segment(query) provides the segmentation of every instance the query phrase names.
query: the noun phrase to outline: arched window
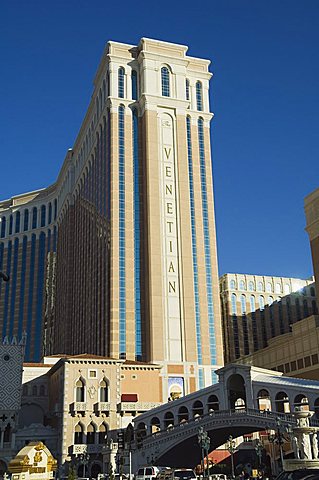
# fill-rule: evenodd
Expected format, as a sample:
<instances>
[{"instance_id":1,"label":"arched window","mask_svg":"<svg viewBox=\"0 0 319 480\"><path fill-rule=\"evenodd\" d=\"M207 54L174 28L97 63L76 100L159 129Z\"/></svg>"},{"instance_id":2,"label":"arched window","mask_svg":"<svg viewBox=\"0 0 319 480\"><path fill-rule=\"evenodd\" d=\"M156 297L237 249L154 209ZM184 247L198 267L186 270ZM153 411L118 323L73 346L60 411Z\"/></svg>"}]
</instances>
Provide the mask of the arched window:
<instances>
[{"instance_id":1,"label":"arched window","mask_svg":"<svg viewBox=\"0 0 319 480\"><path fill-rule=\"evenodd\" d=\"M166 412L164 416L164 426L165 430L166 428L174 426L174 416L172 412Z\"/></svg>"},{"instance_id":2,"label":"arched window","mask_svg":"<svg viewBox=\"0 0 319 480\"><path fill-rule=\"evenodd\" d=\"M290 411L289 399L288 395L284 392L278 392L276 395L275 399L276 411L282 413L289 413Z\"/></svg>"},{"instance_id":3,"label":"arched window","mask_svg":"<svg viewBox=\"0 0 319 480\"><path fill-rule=\"evenodd\" d=\"M74 437L74 444L83 444L83 427L81 423L79 423L75 426Z\"/></svg>"},{"instance_id":4,"label":"arched window","mask_svg":"<svg viewBox=\"0 0 319 480\"><path fill-rule=\"evenodd\" d=\"M183 406L179 408L178 413L178 421L179 423L184 422L189 420L189 413L187 407Z\"/></svg>"},{"instance_id":5,"label":"arched window","mask_svg":"<svg viewBox=\"0 0 319 480\"><path fill-rule=\"evenodd\" d=\"M33 229L37 228L37 207L33 207L32 214L32 227Z\"/></svg>"},{"instance_id":6,"label":"arched window","mask_svg":"<svg viewBox=\"0 0 319 480\"><path fill-rule=\"evenodd\" d=\"M317 309L317 305L315 300L312 300L312 313L313 315L317 315L318 311Z\"/></svg>"},{"instance_id":7,"label":"arched window","mask_svg":"<svg viewBox=\"0 0 319 480\"><path fill-rule=\"evenodd\" d=\"M296 309L296 315L297 321L301 320L301 315L300 302L298 298L296 298L296 303L295 301Z\"/></svg>"},{"instance_id":8,"label":"arched window","mask_svg":"<svg viewBox=\"0 0 319 480\"><path fill-rule=\"evenodd\" d=\"M266 291L269 292L267 293L272 292L272 286L270 282L267 282L266 285Z\"/></svg>"},{"instance_id":9,"label":"arched window","mask_svg":"<svg viewBox=\"0 0 319 480\"><path fill-rule=\"evenodd\" d=\"M45 396L45 387L44 385L40 385L39 394L41 396Z\"/></svg>"},{"instance_id":10,"label":"arched window","mask_svg":"<svg viewBox=\"0 0 319 480\"><path fill-rule=\"evenodd\" d=\"M303 302L303 306L304 318L307 318L309 315L308 303L306 299L304 299Z\"/></svg>"},{"instance_id":11,"label":"arched window","mask_svg":"<svg viewBox=\"0 0 319 480\"><path fill-rule=\"evenodd\" d=\"M29 227L29 210L27 209L24 210L24 214L23 227L24 231L27 231Z\"/></svg>"},{"instance_id":12,"label":"arched window","mask_svg":"<svg viewBox=\"0 0 319 480\"><path fill-rule=\"evenodd\" d=\"M252 295L250 298L250 306L251 312L255 312L256 308L255 301L255 297Z\"/></svg>"},{"instance_id":13,"label":"arched window","mask_svg":"<svg viewBox=\"0 0 319 480\"><path fill-rule=\"evenodd\" d=\"M281 287L280 283L276 283L275 288L275 292L277 293L281 293Z\"/></svg>"},{"instance_id":14,"label":"arched window","mask_svg":"<svg viewBox=\"0 0 319 480\"><path fill-rule=\"evenodd\" d=\"M265 305L264 298L263 296L259 296L259 307L261 311L264 310Z\"/></svg>"},{"instance_id":15,"label":"arched window","mask_svg":"<svg viewBox=\"0 0 319 480\"><path fill-rule=\"evenodd\" d=\"M5 237L6 227L6 217L2 217L1 220L1 238L4 238Z\"/></svg>"},{"instance_id":16,"label":"arched window","mask_svg":"<svg viewBox=\"0 0 319 480\"><path fill-rule=\"evenodd\" d=\"M254 289L254 282L253 281L249 281L248 285L248 289L249 291L253 291Z\"/></svg>"},{"instance_id":17,"label":"arched window","mask_svg":"<svg viewBox=\"0 0 319 480\"><path fill-rule=\"evenodd\" d=\"M240 288L239 286L240 290L245 290L245 283L242 279L240 282Z\"/></svg>"},{"instance_id":18,"label":"arched window","mask_svg":"<svg viewBox=\"0 0 319 480\"><path fill-rule=\"evenodd\" d=\"M96 430L94 425L92 422L88 425L87 430L87 444L94 444L95 442L95 432Z\"/></svg>"},{"instance_id":19,"label":"arched window","mask_svg":"<svg viewBox=\"0 0 319 480\"><path fill-rule=\"evenodd\" d=\"M230 289L234 290L236 287L236 285L235 280L231 280L230 283Z\"/></svg>"},{"instance_id":20,"label":"arched window","mask_svg":"<svg viewBox=\"0 0 319 480\"><path fill-rule=\"evenodd\" d=\"M296 396L294 400L294 408L297 412L299 410L304 411L309 411L309 402L307 397L304 394L300 394Z\"/></svg>"},{"instance_id":21,"label":"arched window","mask_svg":"<svg viewBox=\"0 0 319 480\"><path fill-rule=\"evenodd\" d=\"M12 235L13 231L13 217L14 216L10 215L9 220L9 235Z\"/></svg>"},{"instance_id":22,"label":"arched window","mask_svg":"<svg viewBox=\"0 0 319 480\"><path fill-rule=\"evenodd\" d=\"M200 400L196 400L198 401L195 401L192 407L192 412L193 418L195 418L199 416L202 416L204 413L203 405L201 401Z\"/></svg>"},{"instance_id":23,"label":"arched window","mask_svg":"<svg viewBox=\"0 0 319 480\"><path fill-rule=\"evenodd\" d=\"M15 229L15 233L19 233L20 231L20 213L18 210L16 213Z\"/></svg>"},{"instance_id":24,"label":"arched window","mask_svg":"<svg viewBox=\"0 0 319 480\"><path fill-rule=\"evenodd\" d=\"M219 410L219 401L217 396L215 395L210 395L208 399L207 405L208 409L208 412L217 411Z\"/></svg>"},{"instance_id":25,"label":"arched window","mask_svg":"<svg viewBox=\"0 0 319 480\"><path fill-rule=\"evenodd\" d=\"M264 289L263 282L258 282L258 290L260 291L264 291Z\"/></svg>"},{"instance_id":26,"label":"arched window","mask_svg":"<svg viewBox=\"0 0 319 480\"><path fill-rule=\"evenodd\" d=\"M167 67L162 67L161 70L161 82L162 92L162 96L169 97L170 97L170 76L169 71Z\"/></svg>"},{"instance_id":27,"label":"arched window","mask_svg":"<svg viewBox=\"0 0 319 480\"><path fill-rule=\"evenodd\" d=\"M100 389L100 402L108 402L109 400L109 387L108 383L106 379L103 379L100 383L99 387Z\"/></svg>"},{"instance_id":28,"label":"arched window","mask_svg":"<svg viewBox=\"0 0 319 480\"><path fill-rule=\"evenodd\" d=\"M132 86L132 98L133 100L137 100L138 96L137 83L137 74L136 70L132 70L131 76Z\"/></svg>"},{"instance_id":29,"label":"arched window","mask_svg":"<svg viewBox=\"0 0 319 480\"><path fill-rule=\"evenodd\" d=\"M80 378L79 378L75 385L76 389L75 396L76 400L74 401L79 402L84 402L85 400L85 385L84 381Z\"/></svg>"},{"instance_id":30,"label":"arched window","mask_svg":"<svg viewBox=\"0 0 319 480\"><path fill-rule=\"evenodd\" d=\"M160 421L158 417L153 417L151 420L150 424L151 428L151 433L154 433L160 430Z\"/></svg>"},{"instance_id":31,"label":"arched window","mask_svg":"<svg viewBox=\"0 0 319 480\"><path fill-rule=\"evenodd\" d=\"M314 297L315 295L315 291L314 287L311 287L310 290L310 295Z\"/></svg>"},{"instance_id":32,"label":"arched window","mask_svg":"<svg viewBox=\"0 0 319 480\"><path fill-rule=\"evenodd\" d=\"M120 98L124 98L124 85L125 71L123 67L120 67L118 70L118 97Z\"/></svg>"},{"instance_id":33,"label":"arched window","mask_svg":"<svg viewBox=\"0 0 319 480\"><path fill-rule=\"evenodd\" d=\"M266 410L271 410L271 399L269 391L265 389L261 389L258 393L257 395L258 409L263 411Z\"/></svg>"},{"instance_id":34,"label":"arched window","mask_svg":"<svg viewBox=\"0 0 319 480\"><path fill-rule=\"evenodd\" d=\"M48 208L48 224L51 224L52 220L52 205L50 201Z\"/></svg>"},{"instance_id":35,"label":"arched window","mask_svg":"<svg viewBox=\"0 0 319 480\"><path fill-rule=\"evenodd\" d=\"M190 100L190 84L189 79L186 79L186 86L185 84L186 92L186 100Z\"/></svg>"},{"instance_id":36,"label":"arched window","mask_svg":"<svg viewBox=\"0 0 319 480\"><path fill-rule=\"evenodd\" d=\"M241 295L241 314L244 315L246 314L246 299L245 295Z\"/></svg>"},{"instance_id":37,"label":"arched window","mask_svg":"<svg viewBox=\"0 0 319 480\"><path fill-rule=\"evenodd\" d=\"M45 226L46 218L46 207L47 206L43 205L41 207L41 213L40 226L43 227Z\"/></svg>"},{"instance_id":38,"label":"arched window","mask_svg":"<svg viewBox=\"0 0 319 480\"><path fill-rule=\"evenodd\" d=\"M269 296L268 299L268 304L271 305L272 305L274 300L272 296Z\"/></svg>"},{"instance_id":39,"label":"arched window","mask_svg":"<svg viewBox=\"0 0 319 480\"><path fill-rule=\"evenodd\" d=\"M11 440L11 435L12 431L11 426L9 423L5 428L4 431L3 442L5 443L9 443Z\"/></svg>"},{"instance_id":40,"label":"arched window","mask_svg":"<svg viewBox=\"0 0 319 480\"><path fill-rule=\"evenodd\" d=\"M35 384L32 388L32 396L37 396L38 392L37 390L37 386Z\"/></svg>"},{"instance_id":41,"label":"arched window","mask_svg":"<svg viewBox=\"0 0 319 480\"><path fill-rule=\"evenodd\" d=\"M107 443L108 425L104 422L100 425L99 430L99 444L105 444Z\"/></svg>"},{"instance_id":42,"label":"arched window","mask_svg":"<svg viewBox=\"0 0 319 480\"><path fill-rule=\"evenodd\" d=\"M231 297L231 303L232 311L232 315L236 315L237 313L237 299L236 294L233 293Z\"/></svg>"},{"instance_id":43,"label":"arched window","mask_svg":"<svg viewBox=\"0 0 319 480\"><path fill-rule=\"evenodd\" d=\"M290 292L290 288L289 284L285 284L284 287L284 292L285 294L289 294Z\"/></svg>"},{"instance_id":44,"label":"arched window","mask_svg":"<svg viewBox=\"0 0 319 480\"><path fill-rule=\"evenodd\" d=\"M197 81L196 84L196 101L197 109L198 111L202 111L203 109L202 89L202 83L199 81Z\"/></svg>"}]
</instances>

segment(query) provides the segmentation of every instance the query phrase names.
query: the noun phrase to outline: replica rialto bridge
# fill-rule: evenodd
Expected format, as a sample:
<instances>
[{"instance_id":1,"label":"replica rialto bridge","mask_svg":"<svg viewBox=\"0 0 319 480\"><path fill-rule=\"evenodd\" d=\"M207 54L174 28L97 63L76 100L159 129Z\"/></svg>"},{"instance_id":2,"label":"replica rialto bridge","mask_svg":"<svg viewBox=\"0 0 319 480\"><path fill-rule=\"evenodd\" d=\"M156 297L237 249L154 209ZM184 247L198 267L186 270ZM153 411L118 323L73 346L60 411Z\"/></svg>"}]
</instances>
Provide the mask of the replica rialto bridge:
<instances>
[{"instance_id":1,"label":"replica rialto bridge","mask_svg":"<svg viewBox=\"0 0 319 480\"><path fill-rule=\"evenodd\" d=\"M210 451L224 444L230 435L235 437L263 430L278 430L278 423L283 428L294 427L296 420L293 415L293 411L308 410L315 412L309 423L318 425L319 411L319 381L284 376L281 372L263 369L251 366L232 364L217 370L219 382L211 386L165 404L138 416L134 422L135 436L133 463L135 468L144 465L164 465L192 467L200 462L200 452L197 436L201 426L210 436Z\"/></svg>"}]
</instances>

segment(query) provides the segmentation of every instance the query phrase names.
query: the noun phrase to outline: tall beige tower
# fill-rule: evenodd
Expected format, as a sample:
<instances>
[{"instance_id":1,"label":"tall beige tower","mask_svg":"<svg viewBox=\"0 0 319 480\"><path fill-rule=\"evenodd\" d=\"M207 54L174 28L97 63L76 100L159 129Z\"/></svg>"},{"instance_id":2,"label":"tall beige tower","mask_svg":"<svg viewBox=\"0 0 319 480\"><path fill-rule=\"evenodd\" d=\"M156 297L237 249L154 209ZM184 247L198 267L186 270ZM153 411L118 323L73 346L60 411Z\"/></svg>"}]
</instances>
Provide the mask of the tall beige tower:
<instances>
[{"instance_id":1,"label":"tall beige tower","mask_svg":"<svg viewBox=\"0 0 319 480\"><path fill-rule=\"evenodd\" d=\"M192 391L215 381L215 371L223 362L210 143L209 79L209 61L186 56L187 47L143 38L137 46L111 42L107 44L95 77L93 96L73 147L68 151L56 183L48 189L57 202L56 228L57 232L56 252L45 290L42 328L46 354L72 354L91 353L117 358L162 364L163 384L163 399ZM43 272L50 271L43 265Z\"/></svg>"}]
</instances>

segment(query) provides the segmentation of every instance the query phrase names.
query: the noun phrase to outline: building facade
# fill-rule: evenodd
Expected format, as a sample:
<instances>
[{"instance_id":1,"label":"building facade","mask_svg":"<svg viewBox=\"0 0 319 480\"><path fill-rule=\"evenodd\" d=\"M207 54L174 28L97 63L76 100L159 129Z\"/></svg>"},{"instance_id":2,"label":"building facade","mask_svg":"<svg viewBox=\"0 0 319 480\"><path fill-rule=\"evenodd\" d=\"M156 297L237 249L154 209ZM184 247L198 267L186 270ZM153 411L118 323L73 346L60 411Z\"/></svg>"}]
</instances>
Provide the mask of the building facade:
<instances>
[{"instance_id":1,"label":"building facade","mask_svg":"<svg viewBox=\"0 0 319 480\"><path fill-rule=\"evenodd\" d=\"M313 265L314 272L316 283L318 286L319 278L319 188L313 192L306 197L304 203L305 212L306 218L306 230L309 236Z\"/></svg>"},{"instance_id":2,"label":"building facade","mask_svg":"<svg viewBox=\"0 0 319 480\"><path fill-rule=\"evenodd\" d=\"M55 188L50 188L12 197L11 199L0 202L0 271L4 271L11 277L10 281L5 283L0 279L0 326L2 338L15 335L20 339L23 333L27 331L25 355L26 360L40 360L43 353L44 335L44 313L49 307L50 298L47 294L53 277L57 236L57 201Z\"/></svg>"},{"instance_id":3,"label":"building facade","mask_svg":"<svg viewBox=\"0 0 319 480\"><path fill-rule=\"evenodd\" d=\"M267 347L273 339L291 332L293 325L301 320L317 313L317 306L314 279L305 280L293 278L251 275L243 274L224 274L220 280L220 284L225 350L225 362L230 363L247 356L256 359L255 353ZM255 365L265 368L273 368L278 365L273 357L270 364L251 363ZM262 358L259 354L258 359Z\"/></svg>"},{"instance_id":4,"label":"building facade","mask_svg":"<svg viewBox=\"0 0 319 480\"><path fill-rule=\"evenodd\" d=\"M160 363L162 367L163 395L169 397L173 383L177 394L183 394L216 381L215 371L223 362L223 356L210 147L209 72L209 61L185 55L188 47L143 38L137 46L111 42L107 44L95 77L93 95L73 148L69 150L55 185L28 198L29 210L37 207L39 229L33 232L33 211L28 226L26 267L22 265L23 254L9 253L22 234L10 226L27 206L2 201L2 224L6 224L2 242L4 269L13 275L5 296L1 295L3 331L14 331L21 325L27 330L30 344L37 338L37 346L26 351L26 360L38 360L40 340L44 343L44 354L78 354L85 352L114 358ZM23 293L28 299L20 309L28 311L22 321L13 308L20 308L14 297L21 274L30 280ZM43 214L42 198L47 198L46 209ZM57 240L51 241L52 231L57 232ZM49 205L54 206L54 213L49 217Z\"/></svg>"}]
</instances>

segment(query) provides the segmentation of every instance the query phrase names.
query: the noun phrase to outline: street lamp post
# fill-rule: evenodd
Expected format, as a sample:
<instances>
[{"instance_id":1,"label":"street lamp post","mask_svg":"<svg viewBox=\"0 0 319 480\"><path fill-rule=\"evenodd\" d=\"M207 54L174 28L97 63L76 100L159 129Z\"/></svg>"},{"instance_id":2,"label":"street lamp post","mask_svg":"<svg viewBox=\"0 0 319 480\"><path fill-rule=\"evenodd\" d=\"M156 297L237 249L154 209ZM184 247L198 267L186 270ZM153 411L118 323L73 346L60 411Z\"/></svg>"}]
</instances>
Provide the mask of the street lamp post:
<instances>
[{"instance_id":1,"label":"street lamp post","mask_svg":"<svg viewBox=\"0 0 319 480\"><path fill-rule=\"evenodd\" d=\"M231 456L231 470L232 478L235 478L234 458L234 453L236 450L236 444L231 434L228 439L227 445L227 449L229 452Z\"/></svg>"},{"instance_id":2,"label":"street lamp post","mask_svg":"<svg viewBox=\"0 0 319 480\"><path fill-rule=\"evenodd\" d=\"M90 456L87 452L85 452L79 456L80 461L83 465L83 476L85 479L86 470L86 466L87 466L89 462Z\"/></svg>"},{"instance_id":3,"label":"street lamp post","mask_svg":"<svg viewBox=\"0 0 319 480\"><path fill-rule=\"evenodd\" d=\"M258 468L261 469L262 458L263 450L264 448L262 443L258 440L257 440L255 445L255 449L258 459Z\"/></svg>"},{"instance_id":4,"label":"street lamp post","mask_svg":"<svg viewBox=\"0 0 319 480\"><path fill-rule=\"evenodd\" d=\"M201 426L198 431L198 442L200 446L201 450L202 467L203 475L204 478L205 474L205 453L206 455L206 461L207 475L207 479L209 476L209 466L208 461L209 461L208 457L210 442L210 438L206 431Z\"/></svg>"}]
</instances>

